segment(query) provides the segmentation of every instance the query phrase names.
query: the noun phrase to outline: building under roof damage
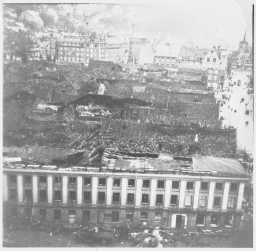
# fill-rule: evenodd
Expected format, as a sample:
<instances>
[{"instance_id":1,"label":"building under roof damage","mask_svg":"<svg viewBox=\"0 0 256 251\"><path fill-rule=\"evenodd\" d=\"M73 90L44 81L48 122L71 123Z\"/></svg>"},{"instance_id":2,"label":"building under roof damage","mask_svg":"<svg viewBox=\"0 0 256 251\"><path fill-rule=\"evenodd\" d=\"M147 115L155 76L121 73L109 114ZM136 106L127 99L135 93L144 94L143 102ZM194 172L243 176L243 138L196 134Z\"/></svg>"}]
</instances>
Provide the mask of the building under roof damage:
<instances>
[{"instance_id":1,"label":"building under roof damage","mask_svg":"<svg viewBox=\"0 0 256 251\"><path fill-rule=\"evenodd\" d=\"M84 225L93 224L100 224L112 226L122 224L122 222L146 222L150 225L156 225L176 229L183 229L197 227L201 228L208 227L212 228L220 226L230 228L239 226L241 218L244 198L244 193L249 181L249 177L246 171L238 161L231 159L208 157L209 156L175 157L167 155L160 155L156 158L136 157L128 157L131 159L104 159L103 165L97 166L62 166L30 165L10 163L4 163L3 178L5 216L10 217L15 215L31 217L54 224L64 223L69 225L80 224Z\"/></svg>"}]
</instances>

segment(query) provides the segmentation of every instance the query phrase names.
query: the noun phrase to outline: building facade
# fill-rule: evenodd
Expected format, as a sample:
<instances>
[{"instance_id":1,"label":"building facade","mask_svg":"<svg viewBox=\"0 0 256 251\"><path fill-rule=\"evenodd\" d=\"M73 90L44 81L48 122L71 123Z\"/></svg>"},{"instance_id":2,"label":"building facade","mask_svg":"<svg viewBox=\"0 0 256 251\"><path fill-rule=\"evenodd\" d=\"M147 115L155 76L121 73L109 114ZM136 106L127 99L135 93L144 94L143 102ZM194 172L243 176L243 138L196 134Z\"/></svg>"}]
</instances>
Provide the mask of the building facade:
<instances>
[{"instance_id":1,"label":"building facade","mask_svg":"<svg viewBox=\"0 0 256 251\"><path fill-rule=\"evenodd\" d=\"M60 223L69 224L74 222L86 225L90 223L99 224L119 224L126 221L137 222L146 222L150 225L156 224L171 228L189 228L197 226L217 227L218 226L235 227L239 226L245 187L249 178L240 170L236 175L223 175L211 173L206 171L186 171L190 165L196 167L196 162L192 164L188 161L174 160L167 164L168 168L164 172L153 168L154 164L161 161L157 159L153 161L129 161L125 164L116 160L109 160L108 167L98 168L86 167L59 168L57 171L55 166L22 165L5 167L3 177L4 197L4 217L16 216L37 218L53 224ZM239 165L231 161L238 169ZM187 167L181 168L180 163ZM167 160L160 160L166 163ZM216 159L216 164L220 162Z\"/></svg>"},{"instance_id":2,"label":"building facade","mask_svg":"<svg viewBox=\"0 0 256 251\"><path fill-rule=\"evenodd\" d=\"M71 63L76 64L81 64L88 65L90 60L91 59L100 60L104 60L105 58L105 39L103 38L96 38L93 42L90 38L75 36L77 37L68 37L57 40L56 45L56 63L61 64L67 64Z\"/></svg>"}]
</instances>

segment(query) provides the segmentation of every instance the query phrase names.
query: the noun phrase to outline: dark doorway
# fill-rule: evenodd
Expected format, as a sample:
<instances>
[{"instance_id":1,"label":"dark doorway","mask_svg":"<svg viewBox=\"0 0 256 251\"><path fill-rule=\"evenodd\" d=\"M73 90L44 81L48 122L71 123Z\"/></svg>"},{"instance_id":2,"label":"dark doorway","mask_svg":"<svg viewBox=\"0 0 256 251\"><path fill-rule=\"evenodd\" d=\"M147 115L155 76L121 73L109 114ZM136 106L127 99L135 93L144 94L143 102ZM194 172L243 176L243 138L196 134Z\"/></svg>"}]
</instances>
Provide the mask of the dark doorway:
<instances>
[{"instance_id":1,"label":"dark doorway","mask_svg":"<svg viewBox=\"0 0 256 251\"><path fill-rule=\"evenodd\" d=\"M181 215L176 215L176 228L179 229L183 229L185 224L185 217Z\"/></svg>"}]
</instances>

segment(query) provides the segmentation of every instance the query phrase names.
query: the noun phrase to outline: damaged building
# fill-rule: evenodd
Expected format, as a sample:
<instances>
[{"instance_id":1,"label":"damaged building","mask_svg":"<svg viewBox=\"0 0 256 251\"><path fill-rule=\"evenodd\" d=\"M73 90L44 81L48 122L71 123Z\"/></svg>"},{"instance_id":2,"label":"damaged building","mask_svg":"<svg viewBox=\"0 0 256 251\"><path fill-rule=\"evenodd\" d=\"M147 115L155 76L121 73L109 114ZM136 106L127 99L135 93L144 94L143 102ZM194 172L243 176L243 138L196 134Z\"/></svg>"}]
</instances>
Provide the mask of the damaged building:
<instances>
[{"instance_id":1,"label":"damaged building","mask_svg":"<svg viewBox=\"0 0 256 251\"><path fill-rule=\"evenodd\" d=\"M146 222L150 225L159 225L175 229L187 229L195 227L201 228L208 227L212 228L220 226L230 228L239 226L241 219L245 190L249 181L248 173L238 161L233 159L194 155L193 157L175 157L161 154L154 158L144 157L105 159L101 167L85 166L72 166L68 167L58 166L16 164L15 163L5 164L3 172L4 190L3 196L4 202L4 217L16 216L21 217L31 217L54 224L105 224L114 226L126 222Z\"/></svg>"}]
</instances>

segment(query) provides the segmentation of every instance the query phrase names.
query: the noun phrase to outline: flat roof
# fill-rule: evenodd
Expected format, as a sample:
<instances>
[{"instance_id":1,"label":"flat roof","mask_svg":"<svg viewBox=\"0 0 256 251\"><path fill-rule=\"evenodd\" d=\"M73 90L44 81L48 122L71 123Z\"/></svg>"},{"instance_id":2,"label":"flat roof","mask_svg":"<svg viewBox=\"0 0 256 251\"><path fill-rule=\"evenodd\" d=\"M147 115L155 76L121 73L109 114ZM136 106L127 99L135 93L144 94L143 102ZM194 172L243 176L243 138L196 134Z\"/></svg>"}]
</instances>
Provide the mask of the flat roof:
<instances>
[{"instance_id":1,"label":"flat roof","mask_svg":"<svg viewBox=\"0 0 256 251\"><path fill-rule=\"evenodd\" d=\"M167 154L161 154L156 158L140 157L112 158L104 158L102 166L94 166L90 165L86 166L67 166L67 167L52 165L31 165L20 162L20 163L11 162L5 163L4 168L7 169L14 169L20 170L33 169L33 171L42 170L49 170L58 172L67 171L76 173L81 171L86 172L92 171L93 172L117 172L153 174L171 174L194 175L201 175L223 177L237 177L246 178L250 176L247 171L238 160L227 158L221 158L217 157L196 155L192 157L174 157Z\"/></svg>"}]
</instances>

